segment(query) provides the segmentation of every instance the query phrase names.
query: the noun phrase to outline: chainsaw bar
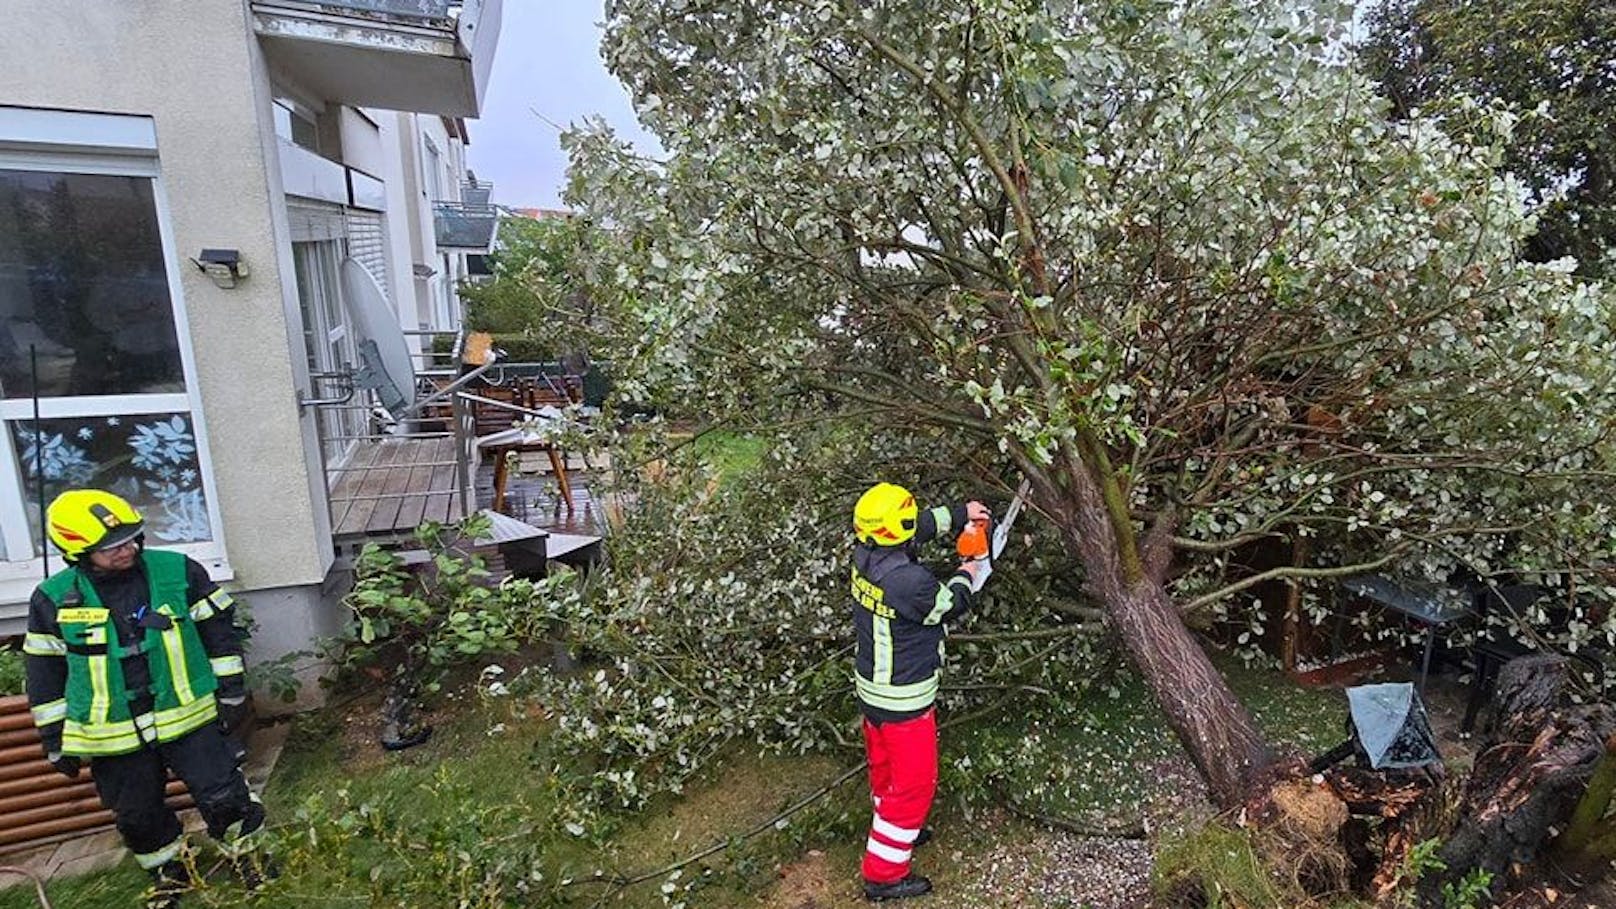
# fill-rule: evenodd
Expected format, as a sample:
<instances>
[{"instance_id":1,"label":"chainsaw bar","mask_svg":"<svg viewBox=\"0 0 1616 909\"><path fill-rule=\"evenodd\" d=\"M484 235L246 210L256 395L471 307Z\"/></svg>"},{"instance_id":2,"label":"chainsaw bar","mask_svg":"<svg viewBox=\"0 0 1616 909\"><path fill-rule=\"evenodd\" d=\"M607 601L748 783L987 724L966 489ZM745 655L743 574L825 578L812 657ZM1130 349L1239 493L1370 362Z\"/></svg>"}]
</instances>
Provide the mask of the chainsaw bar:
<instances>
[{"instance_id":1,"label":"chainsaw bar","mask_svg":"<svg viewBox=\"0 0 1616 909\"><path fill-rule=\"evenodd\" d=\"M1007 546L1009 534L1024 505L1026 497L1030 491L1030 480L1024 477L1003 518L993 532L990 551L990 558L996 561Z\"/></svg>"}]
</instances>

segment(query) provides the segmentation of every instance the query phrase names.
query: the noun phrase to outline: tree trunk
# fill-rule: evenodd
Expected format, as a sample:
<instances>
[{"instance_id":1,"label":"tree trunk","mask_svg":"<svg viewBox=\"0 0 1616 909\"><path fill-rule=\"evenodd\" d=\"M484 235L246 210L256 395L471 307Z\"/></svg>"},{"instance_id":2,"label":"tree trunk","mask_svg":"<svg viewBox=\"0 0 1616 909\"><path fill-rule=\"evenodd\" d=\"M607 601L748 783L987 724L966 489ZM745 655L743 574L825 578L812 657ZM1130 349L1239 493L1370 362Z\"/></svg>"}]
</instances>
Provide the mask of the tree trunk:
<instances>
[{"instance_id":1,"label":"tree trunk","mask_svg":"<svg viewBox=\"0 0 1616 909\"><path fill-rule=\"evenodd\" d=\"M1254 794L1274 758L1250 714L1238 700L1185 623L1162 585L1168 559L1140 558L1130 527L1121 528L1130 538L1120 541L1098 481L1075 457L1063 473L1070 484L1063 489L1040 483L1041 510L1062 529L1067 550L1084 566L1087 583L1102 604L1133 665L1137 668L1175 733L1208 786L1214 802L1223 809L1239 806Z\"/></svg>"},{"instance_id":2,"label":"tree trunk","mask_svg":"<svg viewBox=\"0 0 1616 909\"><path fill-rule=\"evenodd\" d=\"M1263 772L1272 762L1272 755L1248 711L1235 696L1157 582L1148 579L1126 588L1102 593L1107 612L1130 657L1168 719L1170 725L1208 785L1214 802L1225 809L1241 804L1251 795Z\"/></svg>"},{"instance_id":3,"label":"tree trunk","mask_svg":"<svg viewBox=\"0 0 1616 909\"><path fill-rule=\"evenodd\" d=\"M1476 867L1494 873L1494 891L1503 886L1514 869L1533 861L1554 830L1565 822L1585 791L1594 766L1606 752L1606 743L1616 732L1616 710L1606 704L1566 705L1561 691L1566 675L1565 659L1554 656L1529 656L1510 661L1499 675L1500 720L1496 734L1479 755L1466 786L1459 825L1439 853L1448 870L1422 878L1418 888L1426 905L1441 905L1441 887Z\"/></svg>"}]
</instances>

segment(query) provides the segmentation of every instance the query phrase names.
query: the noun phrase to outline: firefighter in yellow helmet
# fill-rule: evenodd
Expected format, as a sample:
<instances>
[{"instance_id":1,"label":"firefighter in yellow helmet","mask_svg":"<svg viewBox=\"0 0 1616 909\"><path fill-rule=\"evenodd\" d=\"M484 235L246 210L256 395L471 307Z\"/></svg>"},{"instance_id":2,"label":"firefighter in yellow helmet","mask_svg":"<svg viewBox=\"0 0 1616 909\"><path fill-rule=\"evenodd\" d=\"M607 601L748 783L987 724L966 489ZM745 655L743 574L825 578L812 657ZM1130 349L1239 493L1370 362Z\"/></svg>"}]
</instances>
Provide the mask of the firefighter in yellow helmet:
<instances>
[{"instance_id":1,"label":"firefighter in yellow helmet","mask_svg":"<svg viewBox=\"0 0 1616 909\"><path fill-rule=\"evenodd\" d=\"M880 482L862 495L854 509L855 548L851 579L856 637L855 686L861 710L874 812L862 862L865 897L873 901L915 897L931 891L930 880L910 871L912 850L931 838L925 824L937 783L937 747L934 705L943 653L944 624L965 614L987 566L967 559L942 582L917 560L917 547L935 538L957 536L971 522L987 522L990 513L979 501L920 510L911 492L894 484Z\"/></svg>"},{"instance_id":2,"label":"firefighter in yellow helmet","mask_svg":"<svg viewBox=\"0 0 1616 909\"><path fill-rule=\"evenodd\" d=\"M145 549L143 518L126 500L102 490L78 489L61 493L46 510L47 533L68 564L40 585L31 598L25 644L28 697L48 761L62 774L75 779L86 761L104 807L112 811L126 845L155 882L148 906L173 907L192 882L180 855L184 830L163 797L169 770L185 782L206 824L250 887L261 883L264 867L252 853L266 816L238 767L238 751L226 737L245 715L244 664L230 595L212 583L204 567L180 553Z\"/></svg>"}]
</instances>

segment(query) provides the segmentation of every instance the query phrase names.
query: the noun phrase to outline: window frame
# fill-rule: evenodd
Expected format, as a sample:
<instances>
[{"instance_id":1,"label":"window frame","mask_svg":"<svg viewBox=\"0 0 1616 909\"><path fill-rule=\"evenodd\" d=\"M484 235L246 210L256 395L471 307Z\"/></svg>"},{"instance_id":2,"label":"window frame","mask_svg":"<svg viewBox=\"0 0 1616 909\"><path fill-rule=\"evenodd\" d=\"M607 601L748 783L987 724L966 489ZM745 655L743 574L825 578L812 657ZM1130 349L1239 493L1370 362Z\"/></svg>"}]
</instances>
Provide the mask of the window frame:
<instances>
[{"instance_id":1,"label":"window frame","mask_svg":"<svg viewBox=\"0 0 1616 909\"><path fill-rule=\"evenodd\" d=\"M198 478L205 497L212 540L166 545L162 548L182 552L207 566L216 581L231 578L217 483L209 440L169 201L155 148L116 154L77 144L79 133L67 133L67 127L97 117L112 121L151 121L147 118L118 115L87 115L76 112L42 112L63 116L64 141L45 150L36 141L21 147L8 145L0 134L0 169L129 177L150 179L154 207L185 391L172 393L49 397L39 399L40 418L123 417L162 412L186 413L197 445ZM33 554L33 541L27 515L38 503L25 501L26 475L15 449L10 423L27 426L33 421L33 399L0 399L0 542L4 542L4 558L0 558L0 601L13 600L12 588L35 583L45 569L44 558ZM60 567L60 556L50 552L50 567Z\"/></svg>"}]
</instances>

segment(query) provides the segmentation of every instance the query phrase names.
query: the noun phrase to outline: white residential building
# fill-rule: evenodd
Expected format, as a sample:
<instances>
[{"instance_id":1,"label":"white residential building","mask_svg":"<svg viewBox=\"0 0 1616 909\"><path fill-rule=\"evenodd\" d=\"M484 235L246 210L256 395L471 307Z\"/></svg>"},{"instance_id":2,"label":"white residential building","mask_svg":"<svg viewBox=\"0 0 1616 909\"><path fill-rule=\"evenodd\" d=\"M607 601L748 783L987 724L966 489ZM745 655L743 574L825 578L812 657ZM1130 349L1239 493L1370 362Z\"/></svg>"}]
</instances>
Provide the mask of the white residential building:
<instances>
[{"instance_id":1,"label":"white residential building","mask_svg":"<svg viewBox=\"0 0 1616 909\"><path fill-rule=\"evenodd\" d=\"M488 248L493 222L484 187L467 186L465 121L478 115L499 31L501 0L221 0L154 3L59 0L30 13L10 15L0 37L0 160L0 635L21 632L28 594L42 575L37 503L42 468L46 495L75 484L107 487L131 498L147 517L149 543L187 551L251 606L258 659L300 649L335 629L346 581L334 564L326 467L344 457L344 437L363 412L304 406L330 391L321 374L353 369L357 342L337 275L338 262L351 255L375 274L405 329L446 331L460 324L455 285L466 273L465 253Z\"/></svg>"}]
</instances>

